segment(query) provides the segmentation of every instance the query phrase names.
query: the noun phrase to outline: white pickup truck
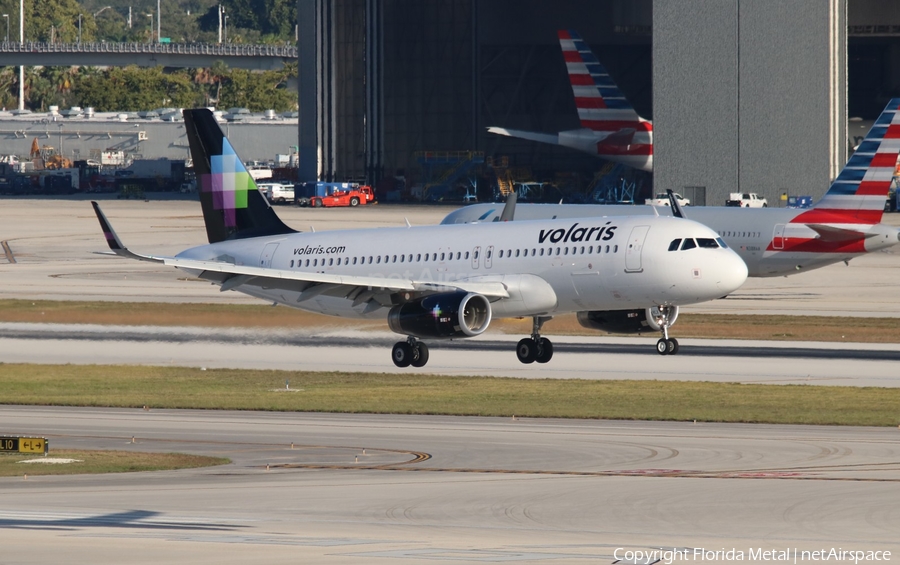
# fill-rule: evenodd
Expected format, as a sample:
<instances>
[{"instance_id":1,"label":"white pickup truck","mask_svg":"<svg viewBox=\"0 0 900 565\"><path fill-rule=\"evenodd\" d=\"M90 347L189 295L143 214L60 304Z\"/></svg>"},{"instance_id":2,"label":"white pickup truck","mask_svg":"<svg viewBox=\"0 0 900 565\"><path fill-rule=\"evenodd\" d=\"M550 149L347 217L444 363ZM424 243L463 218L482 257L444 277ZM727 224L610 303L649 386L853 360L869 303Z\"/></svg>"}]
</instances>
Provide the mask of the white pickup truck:
<instances>
[{"instance_id":1,"label":"white pickup truck","mask_svg":"<svg viewBox=\"0 0 900 565\"><path fill-rule=\"evenodd\" d=\"M657 193L654 199L645 199L645 205L664 206L669 206L670 204L667 193ZM679 205L683 207L690 205L690 200L677 193L673 193Z\"/></svg>"},{"instance_id":2,"label":"white pickup truck","mask_svg":"<svg viewBox=\"0 0 900 565\"><path fill-rule=\"evenodd\" d=\"M726 206L735 207L763 208L767 207L767 201L765 197L760 197L755 193L730 193L730 197L726 202Z\"/></svg>"}]
</instances>

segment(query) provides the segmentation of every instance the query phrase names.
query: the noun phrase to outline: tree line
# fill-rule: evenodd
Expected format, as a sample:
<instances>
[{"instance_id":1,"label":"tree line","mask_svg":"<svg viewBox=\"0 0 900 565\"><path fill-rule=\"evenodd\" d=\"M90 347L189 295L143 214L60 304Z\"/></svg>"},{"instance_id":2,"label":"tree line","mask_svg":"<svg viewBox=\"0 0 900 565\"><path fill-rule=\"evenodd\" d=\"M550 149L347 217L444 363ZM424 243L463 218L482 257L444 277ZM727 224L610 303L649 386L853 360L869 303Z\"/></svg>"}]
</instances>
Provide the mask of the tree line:
<instances>
[{"instance_id":1,"label":"tree line","mask_svg":"<svg viewBox=\"0 0 900 565\"><path fill-rule=\"evenodd\" d=\"M296 0L160 0L160 14L156 14L157 0L24 0L25 41L57 42L96 41L121 42L142 42L155 41L157 20L161 22L160 35L176 43L216 43L219 39L219 9L221 5L227 18L227 36L222 39L230 43L293 43L297 17ZM9 40L18 42L19 0L0 0L0 13L9 15ZM0 20L0 40L6 39L7 20Z\"/></svg>"},{"instance_id":2,"label":"tree line","mask_svg":"<svg viewBox=\"0 0 900 565\"><path fill-rule=\"evenodd\" d=\"M221 108L244 107L256 112L271 109L281 112L297 109L297 93L287 88L288 80L297 76L297 64L286 65L282 70L262 72L228 68L224 63L218 62L210 68L165 70L161 67L142 68L137 66L101 68L91 67L26 67L25 82L25 107L33 111L44 112L53 104L62 109L74 106L92 107L97 111L141 111L164 107L177 107L181 108L215 106ZM18 107L18 67L2 67L0 71L0 106L7 109Z\"/></svg>"}]
</instances>

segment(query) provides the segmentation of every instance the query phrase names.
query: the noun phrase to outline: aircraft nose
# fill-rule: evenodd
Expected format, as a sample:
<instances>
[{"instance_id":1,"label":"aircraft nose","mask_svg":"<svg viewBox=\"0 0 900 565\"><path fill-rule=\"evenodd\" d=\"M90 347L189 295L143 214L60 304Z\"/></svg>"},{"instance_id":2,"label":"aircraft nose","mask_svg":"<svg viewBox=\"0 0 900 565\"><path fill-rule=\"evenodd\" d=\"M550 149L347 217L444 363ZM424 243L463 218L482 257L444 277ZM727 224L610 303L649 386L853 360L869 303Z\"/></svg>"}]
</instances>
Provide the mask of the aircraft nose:
<instances>
[{"instance_id":1,"label":"aircraft nose","mask_svg":"<svg viewBox=\"0 0 900 565\"><path fill-rule=\"evenodd\" d=\"M724 295L733 292L742 286L745 282L748 276L748 269L746 263L734 252L729 249L724 257L717 264L718 276L716 280L717 287Z\"/></svg>"}]
</instances>

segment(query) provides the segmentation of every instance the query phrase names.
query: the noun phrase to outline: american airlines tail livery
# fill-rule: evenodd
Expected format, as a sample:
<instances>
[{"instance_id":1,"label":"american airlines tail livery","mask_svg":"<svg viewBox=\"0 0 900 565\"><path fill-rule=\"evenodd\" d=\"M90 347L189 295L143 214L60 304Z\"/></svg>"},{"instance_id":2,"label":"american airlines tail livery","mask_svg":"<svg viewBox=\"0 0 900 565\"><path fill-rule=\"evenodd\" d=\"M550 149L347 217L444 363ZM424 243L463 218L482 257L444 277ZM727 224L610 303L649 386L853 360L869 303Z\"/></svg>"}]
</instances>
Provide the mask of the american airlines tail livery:
<instances>
[{"instance_id":1,"label":"american airlines tail livery","mask_svg":"<svg viewBox=\"0 0 900 565\"><path fill-rule=\"evenodd\" d=\"M558 35L574 96L582 129L565 131L554 134L533 132L489 126L488 131L492 133L573 148L612 161L625 164L646 171L652 171L653 149L653 130L651 122L640 117L618 88L608 73L578 34L571 30L559 30Z\"/></svg>"},{"instance_id":2,"label":"american airlines tail livery","mask_svg":"<svg viewBox=\"0 0 900 565\"><path fill-rule=\"evenodd\" d=\"M234 290L269 301L322 314L353 318L384 318L392 331L408 337L392 346L392 360L398 367L426 365L430 350L420 339L450 339L477 336L486 330L494 317L532 317L534 333L517 344L517 356L522 363L550 361L553 344L539 333L544 322L557 314L582 311L619 320L648 319L649 326L664 333L656 348L662 354L677 352L678 343L666 331L679 306L720 298L742 286L748 272L744 263L712 230L691 220L659 216L637 217L619 216L458 225L345 230L299 234L281 222L263 197L208 109L184 110L185 125L200 189L200 200L209 243L190 248L172 257L137 254L124 247L96 202L92 203L111 251L117 255L169 265L219 285L221 291Z\"/></svg>"},{"instance_id":3,"label":"american airlines tail livery","mask_svg":"<svg viewBox=\"0 0 900 565\"><path fill-rule=\"evenodd\" d=\"M807 210L764 208L701 207L691 206L685 210L686 216L711 228L745 261L751 277L785 276L852 259L858 256L887 248L898 243L900 232L897 228L880 223L900 151L900 98L890 101L863 141L820 201ZM622 210L622 206L594 205L556 205L522 204L515 209L515 219L524 220L599 217L618 214L671 214L669 207L635 206ZM496 204L479 204L465 207L451 213L441 222L447 224L496 221L500 219L500 210Z\"/></svg>"}]
</instances>

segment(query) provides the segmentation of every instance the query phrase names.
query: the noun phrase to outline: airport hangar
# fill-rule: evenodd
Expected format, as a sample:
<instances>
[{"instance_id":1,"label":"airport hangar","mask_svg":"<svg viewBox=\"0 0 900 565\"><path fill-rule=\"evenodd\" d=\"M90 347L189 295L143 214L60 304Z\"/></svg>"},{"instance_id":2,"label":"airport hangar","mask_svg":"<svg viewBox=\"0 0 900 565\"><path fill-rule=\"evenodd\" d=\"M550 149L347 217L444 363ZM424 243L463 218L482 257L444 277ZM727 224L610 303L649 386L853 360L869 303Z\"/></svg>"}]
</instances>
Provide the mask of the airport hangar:
<instances>
[{"instance_id":1,"label":"airport hangar","mask_svg":"<svg viewBox=\"0 0 900 565\"><path fill-rule=\"evenodd\" d=\"M553 132L580 127L555 31L574 28L582 35L641 115L654 121L655 188L681 190L697 204L722 205L730 192L756 192L777 203L781 194L822 196L848 157L848 116L874 120L891 97L900 95L900 5L872 0L603 0L489 0L298 0L301 178L335 179L366 178L371 181L417 169L416 152L475 150L495 159L507 155L511 166L523 166L546 178L560 171L576 171L589 177L603 166L596 158L569 149L487 134L486 126Z\"/></svg>"},{"instance_id":2,"label":"airport hangar","mask_svg":"<svg viewBox=\"0 0 900 565\"><path fill-rule=\"evenodd\" d=\"M301 178L378 181L398 173L416 178L422 151L475 151L550 181L558 172L576 173L589 180L604 162L574 150L487 134L488 125L551 132L580 127L556 35L557 29L572 28L581 33L641 115L655 121L655 188L680 190L696 204L721 205L730 192L757 192L776 203L781 194L821 196L845 162L850 138L865 132L847 132L848 116L872 120L891 97L900 95L900 6L875 0L680 0L676 2L645 0L571 0L551 3L539 0L298 0ZM27 155L34 137L43 145L59 145L67 156L86 159L98 150L120 149L140 157L180 159L189 156L181 122L133 115L16 116L0 111L0 154ZM295 115L227 116L222 125L243 159L267 161L299 144Z\"/></svg>"}]
</instances>

